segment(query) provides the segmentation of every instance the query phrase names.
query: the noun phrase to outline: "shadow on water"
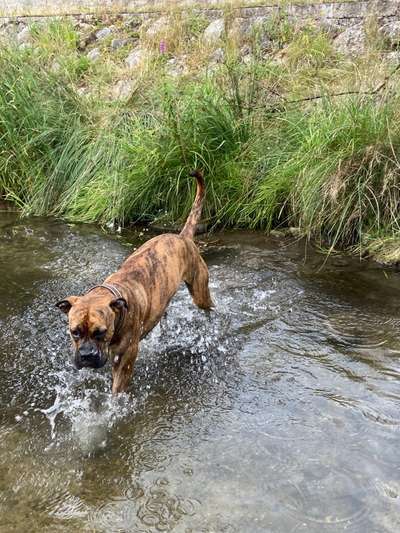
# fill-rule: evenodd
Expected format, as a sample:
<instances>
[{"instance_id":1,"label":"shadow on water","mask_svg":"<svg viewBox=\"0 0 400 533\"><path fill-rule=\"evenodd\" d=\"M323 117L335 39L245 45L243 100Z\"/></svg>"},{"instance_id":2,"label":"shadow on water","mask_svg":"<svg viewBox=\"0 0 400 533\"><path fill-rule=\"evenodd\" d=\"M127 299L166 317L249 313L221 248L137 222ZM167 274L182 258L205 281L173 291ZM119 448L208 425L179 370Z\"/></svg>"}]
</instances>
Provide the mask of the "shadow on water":
<instances>
[{"instance_id":1,"label":"shadow on water","mask_svg":"<svg viewBox=\"0 0 400 533\"><path fill-rule=\"evenodd\" d=\"M128 231L121 236L103 234L97 227L69 225L49 220L19 220L12 213L0 216L2 262L0 280L3 305L0 312L1 377L0 400L0 531L209 532L399 532L400 472L398 466L400 321L398 315L399 275L336 256L321 269L324 258L311 253L305 262L303 244L285 244L256 233L221 233L218 244L208 243L204 254L210 269L212 293L217 306L210 318L193 306L185 288L179 291L161 322L143 342L129 393L113 399L110 394L110 369L76 371L71 365L65 318L54 309L53 303L67 294L79 294L117 268L129 251L148 238L146 232Z\"/></svg>"}]
</instances>

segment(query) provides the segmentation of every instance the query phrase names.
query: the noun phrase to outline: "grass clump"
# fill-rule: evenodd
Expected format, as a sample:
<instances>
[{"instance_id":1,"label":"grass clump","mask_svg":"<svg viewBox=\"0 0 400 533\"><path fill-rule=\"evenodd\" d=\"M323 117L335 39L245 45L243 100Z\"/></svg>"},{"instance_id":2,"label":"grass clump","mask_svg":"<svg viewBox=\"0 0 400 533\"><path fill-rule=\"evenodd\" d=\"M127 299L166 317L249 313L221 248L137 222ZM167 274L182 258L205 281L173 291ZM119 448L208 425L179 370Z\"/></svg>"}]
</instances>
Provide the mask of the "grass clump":
<instances>
[{"instance_id":1,"label":"grass clump","mask_svg":"<svg viewBox=\"0 0 400 533\"><path fill-rule=\"evenodd\" d=\"M203 167L207 181L207 198L204 215L212 226L248 227L266 230L281 226L297 226L301 234L332 250L337 247L382 253L382 242L399 243L398 215L399 207L399 97L392 89L372 95L351 95L332 99L329 94L357 87L362 91L372 88L389 70L377 51L353 60L337 54L328 35L311 27L293 28L285 18L271 28L264 26L240 39L227 22L217 60L212 58L212 49L202 39L204 21L172 12L169 27L162 27L159 34L143 31L140 46L148 52L145 67L131 71L124 61L130 47L113 52L107 40L102 44L101 59L93 64L79 48L79 38L73 26L60 22L32 30L33 48L3 47L0 52L0 192L3 197L18 204L24 214L50 214L80 221L125 224L134 221L161 218L182 222L190 209L195 185L188 175L194 167ZM134 91L125 99L110 99L114 83L134 79ZM179 76L171 71L171 66L185 60L185 72ZM286 103L294 99L312 97L318 94L326 97L295 104ZM159 39L167 42L167 55L158 51Z\"/></svg>"},{"instance_id":2,"label":"grass clump","mask_svg":"<svg viewBox=\"0 0 400 533\"><path fill-rule=\"evenodd\" d=\"M329 246L349 246L362 241L363 233L376 234L383 231L398 232L397 215L399 204L398 188L399 168L396 153L400 148L398 104L396 99L378 104L371 97L349 99L339 103L327 100L306 116L293 113L291 117L285 117L283 128L286 140L278 157L279 149L273 148L274 158L267 157L263 163L266 174L256 194L248 215L255 226L263 226L267 220L268 228L281 223L299 226L304 233Z\"/></svg>"}]
</instances>

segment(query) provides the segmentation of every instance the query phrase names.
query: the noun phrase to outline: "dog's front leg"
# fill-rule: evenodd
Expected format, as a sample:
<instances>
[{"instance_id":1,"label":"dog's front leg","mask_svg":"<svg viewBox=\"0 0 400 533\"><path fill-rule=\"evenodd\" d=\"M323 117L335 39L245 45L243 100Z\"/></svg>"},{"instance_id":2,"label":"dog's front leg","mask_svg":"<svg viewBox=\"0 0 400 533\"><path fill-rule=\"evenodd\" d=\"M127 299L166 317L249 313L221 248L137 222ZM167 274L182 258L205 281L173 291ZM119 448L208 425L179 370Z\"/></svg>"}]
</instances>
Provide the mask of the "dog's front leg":
<instances>
[{"instance_id":1,"label":"dog's front leg","mask_svg":"<svg viewBox=\"0 0 400 533\"><path fill-rule=\"evenodd\" d=\"M114 356L112 371L112 376L113 380L112 387L112 392L114 395L122 392L125 392L130 383L133 372L133 368L138 352L138 340L132 340L125 350Z\"/></svg>"}]
</instances>

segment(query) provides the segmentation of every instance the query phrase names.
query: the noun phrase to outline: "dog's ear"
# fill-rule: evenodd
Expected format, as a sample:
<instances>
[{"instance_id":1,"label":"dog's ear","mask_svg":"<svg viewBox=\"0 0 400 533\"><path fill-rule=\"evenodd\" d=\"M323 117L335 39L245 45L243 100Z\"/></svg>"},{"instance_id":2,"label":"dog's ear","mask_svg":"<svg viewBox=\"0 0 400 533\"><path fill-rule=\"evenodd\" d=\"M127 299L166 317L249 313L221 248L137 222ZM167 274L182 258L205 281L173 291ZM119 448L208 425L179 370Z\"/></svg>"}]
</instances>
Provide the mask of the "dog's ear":
<instances>
[{"instance_id":1,"label":"dog's ear","mask_svg":"<svg viewBox=\"0 0 400 533\"><path fill-rule=\"evenodd\" d=\"M124 299L126 298L119 298L110 302L110 306L113 310L117 310L120 311L124 309L128 310L128 305L126 300Z\"/></svg>"},{"instance_id":2,"label":"dog's ear","mask_svg":"<svg viewBox=\"0 0 400 533\"><path fill-rule=\"evenodd\" d=\"M76 296L72 296L60 301L55 304L60 310L66 314L68 314L72 306L76 301L79 298Z\"/></svg>"}]
</instances>

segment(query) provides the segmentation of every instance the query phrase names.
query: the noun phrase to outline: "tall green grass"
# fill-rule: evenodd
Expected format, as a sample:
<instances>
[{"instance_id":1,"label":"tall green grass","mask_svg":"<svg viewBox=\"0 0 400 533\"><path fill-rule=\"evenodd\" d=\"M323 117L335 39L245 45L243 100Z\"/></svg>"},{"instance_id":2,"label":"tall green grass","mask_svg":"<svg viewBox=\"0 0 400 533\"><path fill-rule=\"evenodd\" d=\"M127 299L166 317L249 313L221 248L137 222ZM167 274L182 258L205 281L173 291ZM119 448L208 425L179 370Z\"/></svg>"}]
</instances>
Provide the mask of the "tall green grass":
<instances>
[{"instance_id":1,"label":"tall green grass","mask_svg":"<svg viewBox=\"0 0 400 533\"><path fill-rule=\"evenodd\" d=\"M24 214L62 216L76 221L126 224L133 221L162 218L181 222L190 210L195 185L188 175L195 166L204 170L207 183L207 197L204 214L211 226L247 227L268 230L276 227L297 226L301 233L327 247L369 246L378 239L398 237L400 125L398 96L394 92L371 96L327 97L303 106L280 105L278 113L270 111L276 90L286 83L286 96L291 97L311 78L314 89L316 72L324 68L319 79L322 91L333 67L341 68L325 37L320 34L306 55L298 52L310 39L310 32L294 36L287 49L288 68L258 57L255 46L255 62L244 66L231 51L217 75L201 75L175 79L162 73L162 63L155 61L150 77L144 79L141 91L127 102L110 101L103 97L99 75L99 89L84 97L77 90L95 80L100 67L91 65L76 49L77 40L72 29L55 26L37 33L38 46L32 49L2 48L0 52L0 192L3 197L16 203Z\"/></svg>"},{"instance_id":2,"label":"tall green grass","mask_svg":"<svg viewBox=\"0 0 400 533\"><path fill-rule=\"evenodd\" d=\"M378 234L383 232L398 233L399 185L400 169L397 157L400 147L398 98L393 97L388 101L378 102L371 97L353 98L336 102L327 100L307 113L287 112L275 121L277 129L269 143L270 153L260 157L259 163L264 173L258 185L251 202L245 209L250 226L270 228L278 224L299 226L305 234L331 245L349 246L361 241L363 234ZM265 138L260 144L260 151L265 143Z\"/></svg>"}]
</instances>

